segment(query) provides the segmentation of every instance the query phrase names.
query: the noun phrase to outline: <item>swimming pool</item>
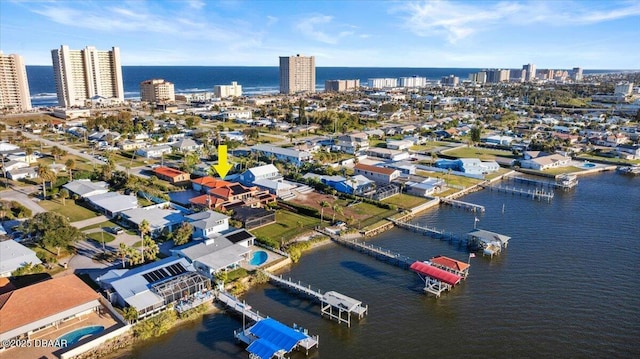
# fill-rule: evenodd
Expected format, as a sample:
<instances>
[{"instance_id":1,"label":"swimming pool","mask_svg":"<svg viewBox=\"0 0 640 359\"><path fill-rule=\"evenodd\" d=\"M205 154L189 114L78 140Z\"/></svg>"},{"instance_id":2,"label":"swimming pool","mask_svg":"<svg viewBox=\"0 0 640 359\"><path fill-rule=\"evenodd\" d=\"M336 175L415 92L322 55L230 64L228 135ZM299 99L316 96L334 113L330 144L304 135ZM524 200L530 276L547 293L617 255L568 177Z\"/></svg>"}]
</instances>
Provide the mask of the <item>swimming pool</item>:
<instances>
[{"instance_id":1,"label":"swimming pool","mask_svg":"<svg viewBox=\"0 0 640 359\"><path fill-rule=\"evenodd\" d=\"M596 165L597 164L586 162L582 164L582 167L585 168L594 168Z\"/></svg>"},{"instance_id":2,"label":"swimming pool","mask_svg":"<svg viewBox=\"0 0 640 359\"><path fill-rule=\"evenodd\" d=\"M249 263L250 265L257 266L261 265L267 261L268 255L265 251L259 250L261 251L258 251L254 252L253 256Z\"/></svg>"},{"instance_id":3,"label":"swimming pool","mask_svg":"<svg viewBox=\"0 0 640 359\"><path fill-rule=\"evenodd\" d=\"M89 327L84 327L67 333L63 335L56 340L60 341L65 340L68 347L75 344L82 339L88 336L94 335L99 333L104 330L104 326L87 326Z\"/></svg>"}]
</instances>

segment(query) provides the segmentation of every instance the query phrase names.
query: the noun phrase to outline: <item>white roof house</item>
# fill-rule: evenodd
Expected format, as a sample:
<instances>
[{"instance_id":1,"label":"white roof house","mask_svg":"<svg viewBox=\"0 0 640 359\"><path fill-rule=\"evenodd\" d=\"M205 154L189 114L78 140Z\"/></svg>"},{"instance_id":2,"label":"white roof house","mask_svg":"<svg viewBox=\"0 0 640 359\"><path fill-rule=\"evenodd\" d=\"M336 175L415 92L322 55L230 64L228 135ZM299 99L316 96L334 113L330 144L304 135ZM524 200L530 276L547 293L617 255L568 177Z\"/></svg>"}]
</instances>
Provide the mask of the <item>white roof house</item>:
<instances>
[{"instance_id":1,"label":"white roof house","mask_svg":"<svg viewBox=\"0 0 640 359\"><path fill-rule=\"evenodd\" d=\"M278 169L272 164L268 164L266 165L250 168L240 175L239 179L241 183L247 186L250 186L254 184L254 181L261 179L269 179L273 180L282 178L281 174L280 174Z\"/></svg>"},{"instance_id":2,"label":"white roof house","mask_svg":"<svg viewBox=\"0 0 640 359\"><path fill-rule=\"evenodd\" d=\"M88 197L89 202L98 210L104 214L111 217L115 216L116 214L130 209L137 208L139 205L136 196L124 195L114 192L105 192L107 193L97 194Z\"/></svg>"},{"instance_id":3,"label":"white roof house","mask_svg":"<svg viewBox=\"0 0 640 359\"><path fill-rule=\"evenodd\" d=\"M221 213L209 210L201 212L197 212L186 216L186 219L189 220L194 229L193 236L195 238L206 238L217 235L221 232L225 231L229 229L229 225L228 223L229 217Z\"/></svg>"},{"instance_id":4,"label":"white roof house","mask_svg":"<svg viewBox=\"0 0 640 359\"><path fill-rule=\"evenodd\" d=\"M75 194L83 198L85 198L100 194L107 193L108 191L108 184L103 181L96 182L92 182L88 179L81 179L69 182L62 187L66 189L71 193Z\"/></svg>"},{"instance_id":5,"label":"white roof house","mask_svg":"<svg viewBox=\"0 0 640 359\"><path fill-rule=\"evenodd\" d=\"M139 228L140 224L145 220L149 223L150 232L152 236L156 236L163 230L167 228L172 231L176 225L182 224L185 220L185 218L179 210L175 209L165 209L153 207L146 207L144 208L135 208L126 210L121 212L121 216Z\"/></svg>"},{"instance_id":6,"label":"white roof house","mask_svg":"<svg viewBox=\"0 0 640 359\"><path fill-rule=\"evenodd\" d=\"M292 149L279 147L277 146L266 144L258 144L251 147L251 152L255 152L268 157L273 156L279 160L296 164L300 164L311 159L311 153L304 151L300 151Z\"/></svg>"},{"instance_id":7,"label":"white roof house","mask_svg":"<svg viewBox=\"0 0 640 359\"><path fill-rule=\"evenodd\" d=\"M245 260L251 252L250 249L239 244L234 243L230 240L222 236L214 238L210 238L204 241L196 242L182 249L171 250L177 255L188 259L197 271L209 277L212 277L221 270L238 266L241 261Z\"/></svg>"},{"instance_id":8,"label":"white roof house","mask_svg":"<svg viewBox=\"0 0 640 359\"><path fill-rule=\"evenodd\" d=\"M19 243L13 240L8 240L0 242L0 277L6 277L10 276L12 272L30 262L33 265L42 264L41 260L37 257L35 252Z\"/></svg>"}]
</instances>

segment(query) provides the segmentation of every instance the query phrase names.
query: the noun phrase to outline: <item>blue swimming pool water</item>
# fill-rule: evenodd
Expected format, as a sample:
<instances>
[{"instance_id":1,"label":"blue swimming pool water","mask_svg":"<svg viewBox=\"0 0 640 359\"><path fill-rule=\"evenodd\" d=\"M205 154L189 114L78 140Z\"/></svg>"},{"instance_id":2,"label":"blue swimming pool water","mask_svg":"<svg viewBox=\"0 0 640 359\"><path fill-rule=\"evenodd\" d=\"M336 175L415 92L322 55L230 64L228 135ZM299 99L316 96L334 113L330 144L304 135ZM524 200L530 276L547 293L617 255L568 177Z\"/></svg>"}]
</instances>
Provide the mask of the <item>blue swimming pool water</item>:
<instances>
[{"instance_id":1,"label":"blue swimming pool water","mask_svg":"<svg viewBox=\"0 0 640 359\"><path fill-rule=\"evenodd\" d=\"M592 168L596 166L595 164L591 163L583 163L582 166L584 168Z\"/></svg>"},{"instance_id":2,"label":"blue swimming pool water","mask_svg":"<svg viewBox=\"0 0 640 359\"><path fill-rule=\"evenodd\" d=\"M258 266L266 262L268 255L265 251L259 250L261 251L256 251L253 255L252 259L250 260L249 264L256 266Z\"/></svg>"},{"instance_id":3,"label":"blue swimming pool water","mask_svg":"<svg viewBox=\"0 0 640 359\"><path fill-rule=\"evenodd\" d=\"M98 334L104 330L104 326L89 326L87 327L81 328L67 333L63 335L57 339L59 341L66 340L66 346L70 346L76 343L82 339L87 336Z\"/></svg>"}]
</instances>

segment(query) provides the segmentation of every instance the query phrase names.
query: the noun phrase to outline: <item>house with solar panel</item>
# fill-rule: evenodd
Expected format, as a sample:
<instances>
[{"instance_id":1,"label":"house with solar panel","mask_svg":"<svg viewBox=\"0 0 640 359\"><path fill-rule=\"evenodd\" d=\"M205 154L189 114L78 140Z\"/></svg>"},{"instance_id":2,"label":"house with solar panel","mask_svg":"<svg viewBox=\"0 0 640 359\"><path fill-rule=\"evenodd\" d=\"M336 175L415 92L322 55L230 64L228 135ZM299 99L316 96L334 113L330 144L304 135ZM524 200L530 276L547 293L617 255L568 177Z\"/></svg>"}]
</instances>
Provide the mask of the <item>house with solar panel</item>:
<instances>
[{"instance_id":1,"label":"house with solar panel","mask_svg":"<svg viewBox=\"0 0 640 359\"><path fill-rule=\"evenodd\" d=\"M140 319L156 314L172 304L178 312L187 310L213 299L210 279L196 272L194 268L186 259L173 256L132 269L114 269L99 277L98 281L102 289L111 303L122 308L131 307L135 308Z\"/></svg>"}]
</instances>

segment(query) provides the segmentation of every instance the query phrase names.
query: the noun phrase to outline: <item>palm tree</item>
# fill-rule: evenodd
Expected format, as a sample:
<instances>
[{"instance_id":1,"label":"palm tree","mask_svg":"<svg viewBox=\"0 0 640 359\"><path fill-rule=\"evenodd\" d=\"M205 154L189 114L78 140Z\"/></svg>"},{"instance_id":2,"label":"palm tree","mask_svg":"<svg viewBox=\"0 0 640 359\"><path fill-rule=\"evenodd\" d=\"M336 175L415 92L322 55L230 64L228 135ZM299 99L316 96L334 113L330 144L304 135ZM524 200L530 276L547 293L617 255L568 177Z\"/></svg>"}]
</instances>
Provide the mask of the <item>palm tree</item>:
<instances>
[{"instance_id":1,"label":"palm tree","mask_svg":"<svg viewBox=\"0 0 640 359\"><path fill-rule=\"evenodd\" d=\"M324 208L329 207L330 207L330 204L326 201L322 201L320 202L321 210L321 223L323 223Z\"/></svg>"},{"instance_id":2,"label":"palm tree","mask_svg":"<svg viewBox=\"0 0 640 359\"><path fill-rule=\"evenodd\" d=\"M59 195L63 202L63 206L66 206L66 199L69 198L69 191L67 189L63 188L59 193Z\"/></svg>"},{"instance_id":3,"label":"palm tree","mask_svg":"<svg viewBox=\"0 0 640 359\"><path fill-rule=\"evenodd\" d=\"M73 169L75 169L76 165L76 163L74 159L70 158L65 162L65 165L67 168L69 172L70 181L74 180L73 179L72 174Z\"/></svg>"},{"instance_id":4,"label":"palm tree","mask_svg":"<svg viewBox=\"0 0 640 359\"><path fill-rule=\"evenodd\" d=\"M144 245L145 243L144 239L146 234L150 231L150 226L149 222L146 219L141 222L139 227L140 235L140 236L142 240L141 246L142 260L144 263Z\"/></svg>"},{"instance_id":5,"label":"palm tree","mask_svg":"<svg viewBox=\"0 0 640 359\"><path fill-rule=\"evenodd\" d=\"M143 258L148 258L146 259L154 260L157 256L159 252L159 247L157 243L149 237L146 237L143 241Z\"/></svg>"},{"instance_id":6,"label":"palm tree","mask_svg":"<svg viewBox=\"0 0 640 359\"><path fill-rule=\"evenodd\" d=\"M123 268L125 268L126 260L126 258L129 252L129 249L125 243L120 243L119 246L117 253L122 259L122 264Z\"/></svg>"},{"instance_id":7,"label":"palm tree","mask_svg":"<svg viewBox=\"0 0 640 359\"><path fill-rule=\"evenodd\" d=\"M46 182L51 180L52 176L53 176L53 172L49 170L49 168L45 165L39 165L37 173L38 173L38 177L41 179L42 183L43 195L43 199L47 199L46 190Z\"/></svg>"},{"instance_id":8,"label":"palm tree","mask_svg":"<svg viewBox=\"0 0 640 359\"><path fill-rule=\"evenodd\" d=\"M335 223L336 212L337 213L341 214L339 215L344 215L342 208L339 204L335 203L332 208L334 212L333 211L332 223Z\"/></svg>"}]
</instances>

